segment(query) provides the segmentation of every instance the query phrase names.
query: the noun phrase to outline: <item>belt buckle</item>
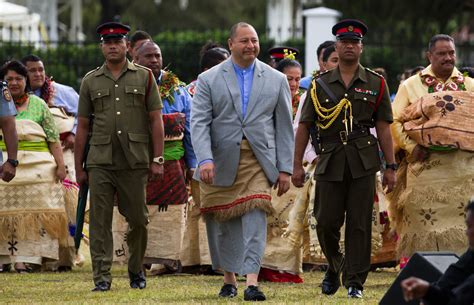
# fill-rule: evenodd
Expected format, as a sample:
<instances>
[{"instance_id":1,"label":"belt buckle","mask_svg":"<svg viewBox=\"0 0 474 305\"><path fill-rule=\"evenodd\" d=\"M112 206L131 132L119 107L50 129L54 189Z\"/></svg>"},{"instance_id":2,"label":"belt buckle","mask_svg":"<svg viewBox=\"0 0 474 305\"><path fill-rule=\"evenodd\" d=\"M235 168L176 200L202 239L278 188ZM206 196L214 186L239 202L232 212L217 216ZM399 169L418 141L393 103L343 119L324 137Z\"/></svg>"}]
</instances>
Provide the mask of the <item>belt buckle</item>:
<instances>
[{"instance_id":1,"label":"belt buckle","mask_svg":"<svg viewBox=\"0 0 474 305\"><path fill-rule=\"evenodd\" d=\"M346 145L348 141L348 135L346 131L340 131L339 134L341 140L344 145Z\"/></svg>"}]
</instances>

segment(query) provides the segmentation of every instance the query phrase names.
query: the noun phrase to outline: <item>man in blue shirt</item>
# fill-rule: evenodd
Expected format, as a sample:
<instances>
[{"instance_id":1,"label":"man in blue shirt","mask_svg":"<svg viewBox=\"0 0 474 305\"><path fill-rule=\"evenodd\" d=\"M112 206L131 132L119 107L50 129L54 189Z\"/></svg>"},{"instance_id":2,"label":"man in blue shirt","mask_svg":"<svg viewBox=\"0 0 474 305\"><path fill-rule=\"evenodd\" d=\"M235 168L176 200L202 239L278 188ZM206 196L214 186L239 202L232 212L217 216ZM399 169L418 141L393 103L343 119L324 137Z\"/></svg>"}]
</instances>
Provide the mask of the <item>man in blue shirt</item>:
<instances>
[{"instance_id":1,"label":"man in blue shirt","mask_svg":"<svg viewBox=\"0 0 474 305\"><path fill-rule=\"evenodd\" d=\"M147 202L150 210L149 237L150 241L144 263L159 263L165 265L168 270L177 270L184 226L185 209L188 199L188 192L186 184L192 176L196 165L196 159L191 142L190 131L190 118L191 98L182 82L170 71L163 70L163 61L160 48L157 44L151 41L147 41L135 50L134 62L151 70L157 82L163 104L162 110L165 134L164 156L165 160L164 167L165 175L163 181L155 182L149 182L147 186ZM173 248L163 252L163 244L174 244ZM166 213L153 217L155 208L158 212L167 210ZM154 235L153 232L167 232ZM171 252L175 253L169 256Z\"/></svg>"},{"instance_id":2,"label":"man in blue shirt","mask_svg":"<svg viewBox=\"0 0 474 305\"><path fill-rule=\"evenodd\" d=\"M266 243L267 213L271 214L274 210L271 205L271 186L278 188L278 197L289 189L289 177L292 172L292 156L294 144L291 109L291 96L287 80L284 75L257 59L260 49L258 34L250 24L240 22L231 28L228 43L232 57L199 75L191 113L191 127L193 146L199 165L194 176L200 183L201 212L206 220L209 246L213 267L224 271L224 283L218 295L224 298L234 298L237 294L237 282L235 274L246 275L246 288L244 292L244 301L262 301L267 299L258 286L258 276Z\"/></svg>"},{"instance_id":3,"label":"man in blue shirt","mask_svg":"<svg viewBox=\"0 0 474 305\"><path fill-rule=\"evenodd\" d=\"M16 167L18 166L17 153L18 141L15 122L16 109L14 105L13 99L7 87L6 82L2 81L0 83L1 92L0 97L0 128L2 129L3 137L0 142L1 147L6 146L8 157L7 161L3 163L0 169L0 176L3 181L8 182L14 178L16 173ZM3 156L0 149L0 165L3 161Z\"/></svg>"}]
</instances>

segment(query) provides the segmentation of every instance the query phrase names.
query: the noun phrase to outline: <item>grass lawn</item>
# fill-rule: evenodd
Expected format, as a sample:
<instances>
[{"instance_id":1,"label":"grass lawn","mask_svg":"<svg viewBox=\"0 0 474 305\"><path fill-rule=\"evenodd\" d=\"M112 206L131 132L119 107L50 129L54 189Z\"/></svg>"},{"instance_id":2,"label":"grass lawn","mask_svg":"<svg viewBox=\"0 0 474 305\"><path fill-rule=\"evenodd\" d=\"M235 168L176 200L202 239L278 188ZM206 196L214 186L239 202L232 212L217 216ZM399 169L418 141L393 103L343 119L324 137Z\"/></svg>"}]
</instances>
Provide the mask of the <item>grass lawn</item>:
<instances>
[{"instance_id":1,"label":"grass lawn","mask_svg":"<svg viewBox=\"0 0 474 305\"><path fill-rule=\"evenodd\" d=\"M218 276L175 275L153 276L147 277L147 288L143 290L133 290L129 287L128 278L125 266L114 266L112 273L114 278L111 291L103 293L95 293L89 292L93 286L91 272L91 266L90 262L81 268L75 268L72 272L64 273L36 273L32 274L0 273L0 303L30 304L35 303L51 304L56 303L90 304L149 303L243 303L243 291L245 283L243 278L239 279L239 290L237 298L230 301L219 299L217 294L222 284L222 277ZM370 273L365 288L363 300L348 300L346 295L347 291L342 287L334 296L329 297L321 295L319 284L323 276L323 272L316 272L304 273L304 284L261 283L260 286L266 295L269 303L287 304L292 303L321 304L377 304L397 275L396 271L390 269Z\"/></svg>"}]
</instances>

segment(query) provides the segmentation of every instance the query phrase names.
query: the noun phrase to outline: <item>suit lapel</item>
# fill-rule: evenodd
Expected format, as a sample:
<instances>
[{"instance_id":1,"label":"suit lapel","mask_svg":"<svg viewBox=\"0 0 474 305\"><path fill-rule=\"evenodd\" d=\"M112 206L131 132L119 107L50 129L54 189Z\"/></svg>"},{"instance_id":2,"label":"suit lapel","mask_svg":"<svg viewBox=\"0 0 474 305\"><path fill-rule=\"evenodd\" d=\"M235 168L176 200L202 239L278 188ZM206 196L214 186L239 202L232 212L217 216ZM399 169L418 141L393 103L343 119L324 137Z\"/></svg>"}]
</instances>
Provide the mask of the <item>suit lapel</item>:
<instances>
[{"instance_id":1,"label":"suit lapel","mask_svg":"<svg viewBox=\"0 0 474 305\"><path fill-rule=\"evenodd\" d=\"M223 65L223 76L228 88L236 111L241 121L243 120L242 113L242 103L240 90L239 85L234 69L231 59L229 58Z\"/></svg>"},{"instance_id":2,"label":"suit lapel","mask_svg":"<svg viewBox=\"0 0 474 305\"><path fill-rule=\"evenodd\" d=\"M246 116L244 120L251 114L256 105L260 95L265 82L264 71L262 64L263 65L260 61L256 60L255 64L255 68L251 92L247 107Z\"/></svg>"}]
</instances>

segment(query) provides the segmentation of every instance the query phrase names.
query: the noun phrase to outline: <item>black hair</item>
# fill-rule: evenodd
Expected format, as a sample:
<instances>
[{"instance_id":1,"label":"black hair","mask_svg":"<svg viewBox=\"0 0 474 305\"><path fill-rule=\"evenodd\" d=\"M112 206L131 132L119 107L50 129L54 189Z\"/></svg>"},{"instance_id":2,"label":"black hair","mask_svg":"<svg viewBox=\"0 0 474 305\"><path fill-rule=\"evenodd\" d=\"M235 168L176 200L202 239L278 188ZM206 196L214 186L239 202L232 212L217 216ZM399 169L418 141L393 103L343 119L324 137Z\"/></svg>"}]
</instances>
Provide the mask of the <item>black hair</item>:
<instances>
[{"instance_id":1,"label":"black hair","mask_svg":"<svg viewBox=\"0 0 474 305\"><path fill-rule=\"evenodd\" d=\"M27 62L39 62L43 60L39 57L33 54L30 54L26 56L21 59L21 61L25 66Z\"/></svg>"},{"instance_id":2,"label":"black hair","mask_svg":"<svg viewBox=\"0 0 474 305\"><path fill-rule=\"evenodd\" d=\"M454 45L454 40L451 36L444 34L436 34L438 35L434 35L430 40L428 46L428 51L430 51L431 52L435 45L437 41L443 40L452 42Z\"/></svg>"},{"instance_id":3,"label":"black hair","mask_svg":"<svg viewBox=\"0 0 474 305\"><path fill-rule=\"evenodd\" d=\"M473 198L469 200L467 205L465 209L466 213L469 211L473 214L474 214L474 198Z\"/></svg>"},{"instance_id":4,"label":"black hair","mask_svg":"<svg viewBox=\"0 0 474 305\"><path fill-rule=\"evenodd\" d=\"M459 69L460 72L464 74L467 73L468 76L472 78L474 78L474 68L472 67L463 67Z\"/></svg>"},{"instance_id":5,"label":"black hair","mask_svg":"<svg viewBox=\"0 0 474 305\"><path fill-rule=\"evenodd\" d=\"M320 44L317 49L317 58L319 59L320 56L322 51L330 46L335 44L335 42L333 41L327 40L329 41L326 41Z\"/></svg>"},{"instance_id":6,"label":"black hair","mask_svg":"<svg viewBox=\"0 0 474 305\"><path fill-rule=\"evenodd\" d=\"M330 56L334 51L335 53L335 45L333 44L324 49L322 57L322 61L325 62L327 62Z\"/></svg>"},{"instance_id":7,"label":"black hair","mask_svg":"<svg viewBox=\"0 0 474 305\"><path fill-rule=\"evenodd\" d=\"M131 48L133 49L136 43L136 42L147 39L152 40L152 37L146 32L141 30L137 30L130 36L129 40Z\"/></svg>"},{"instance_id":8,"label":"black hair","mask_svg":"<svg viewBox=\"0 0 474 305\"><path fill-rule=\"evenodd\" d=\"M284 73L284 70L289 67L296 67L302 70L301 64L297 61L292 59L288 59L288 58L280 61L277 65L275 69L283 73Z\"/></svg>"},{"instance_id":9,"label":"black hair","mask_svg":"<svg viewBox=\"0 0 474 305\"><path fill-rule=\"evenodd\" d=\"M216 47L208 50L201 56L200 63L200 71L202 72L207 69L209 69L227 59L230 55L230 53L225 49L221 47Z\"/></svg>"},{"instance_id":10,"label":"black hair","mask_svg":"<svg viewBox=\"0 0 474 305\"><path fill-rule=\"evenodd\" d=\"M23 63L17 60L10 60L12 61L8 61L5 63L3 65L0 69L0 79L4 80L5 76L8 72L9 71L13 71L20 75L22 75L26 80L26 85L25 92L29 92L29 84L28 73L27 69Z\"/></svg>"},{"instance_id":11,"label":"black hair","mask_svg":"<svg viewBox=\"0 0 474 305\"><path fill-rule=\"evenodd\" d=\"M21 62L17 60L10 60L12 61L7 61L0 69L0 78L3 79L8 72L9 70L14 71L18 74L22 75L26 78L28 78L28 72L26 66Z\"/></svg>"}]
</instances>

